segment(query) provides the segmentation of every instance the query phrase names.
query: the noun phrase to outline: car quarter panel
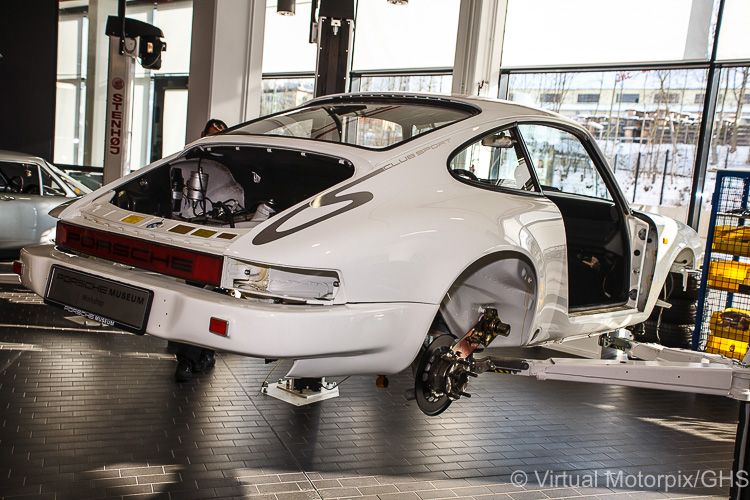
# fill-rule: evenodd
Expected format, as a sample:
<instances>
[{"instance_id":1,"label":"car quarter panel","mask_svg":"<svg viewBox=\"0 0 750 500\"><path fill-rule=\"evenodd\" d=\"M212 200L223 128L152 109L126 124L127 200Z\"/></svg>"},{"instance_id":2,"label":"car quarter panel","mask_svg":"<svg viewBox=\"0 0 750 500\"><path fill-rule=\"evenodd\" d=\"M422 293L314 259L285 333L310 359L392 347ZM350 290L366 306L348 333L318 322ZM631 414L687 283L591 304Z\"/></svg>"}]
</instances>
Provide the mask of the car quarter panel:
<instances>
[{"instance_id":1,"label":"car quarter panel","mask_svg":"<svg viewBox=\"0 0 750 500\"><path fill-rule=\"evenodd\" d=\"M414 302L439 304L459 276L476 261L492 256L517 259L521 257L530 262L540 284L538 292L527 298L533 313L520 315L531 321L519 321L512 341L516 346L527 342L536 324L565 324L558 317L567 313L567 279L564 226L558 208L543 196L508 190L481 189L461 183L448 173L447 161L463 142L500 125L496 123L437 138L429 144L393 156L374 170L365 181L354 180L334 189L342 199L339 203L320 203L317 199L298 207L257 229L230 246L227 255L251 259L263 263L305 268L331 269L339 271L348 302ZM476 321L477 311L472 308L460 322L463 328L467 321ZM267 231L273 223L278 235L269 237ZM552 328L539 337L557 336ZM359 196L367 200L360 204L353 202Z\"/></svg>"},{"instance_id":2,"label":"car quarter panel","mask_svg":"<svg viewBox=\"0 0 750 500\"><path fill-rule=\"evenodd\" d=\"M447 138L438 148L399 163L399 158L388 160L384 167L377 167L369 178L361 182L357 179L335 188L340 194L340 202L321 204L314 200L277 217L250 232L228 248L227 255L254 259L262 263L308 268L334 269L340 272L349 302L409 301L438 304L452 281L467 265L486 254L507 250L530 253L533 249L526 228L541 220L560 217L549 201L540 196L477 189L459 182L448 173L447 162L455 140ZM260 238L271 224L280 235L272 238ZM361 203L352 202L358 195L367 199Z\"/></svg>"}]
</instances>

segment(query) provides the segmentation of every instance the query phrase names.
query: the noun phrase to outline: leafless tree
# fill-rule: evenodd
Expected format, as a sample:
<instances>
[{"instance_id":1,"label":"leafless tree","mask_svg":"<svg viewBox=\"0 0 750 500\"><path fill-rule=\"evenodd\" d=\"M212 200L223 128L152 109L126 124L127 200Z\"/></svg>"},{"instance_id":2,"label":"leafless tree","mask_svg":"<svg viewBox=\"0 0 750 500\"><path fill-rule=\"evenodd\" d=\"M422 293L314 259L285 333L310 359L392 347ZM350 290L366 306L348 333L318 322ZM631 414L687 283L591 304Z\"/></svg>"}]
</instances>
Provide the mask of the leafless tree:
<instances>
[{"instance_id":1,"label":"leafless tree","mask_svg":"<svg viewBox=\"0 0 750 500\"><path fill-rule=\"evenodd\" d=\"M710 163L715 166L718 162L718 147L722 130L722 129L726 130L726 127L724 123L724 118L726 99L729 92L730 82L730 73L737 70L727 70L724 72L725 82L725 86L724 91L720 98L719 114L718 119L714 124L714 133L711 142L711 156ZM708 96L704 94L704 99L708 98Z\"/></svg>"},{"instance_id":2,"label":"leafless tree","mask_svg":"<svg viewBox=\"0 0 750 500\"><path fill-rule=\"evenodd\" d=\"M560 112L561 108L566 96L570 89L570 85L574 77L571 73L552 73L543 77L541 89L548 89L552 90L553 97L550 102L545 102L544 97L544 92L540 92L539 97L540 105L551 104L551 110L555 112Z\"/></svg>"},{"instance_id":3,"label":"leafless tree","mask_svg":"<svg viewBox=\"0 0 750 500\"><path fill-rule=\"evenodd\" d=\"M626 79L631 78L628 72L617 72L609 109L607 122L606 137L608 141L612 140L612 148L609 152L609 159L610 164L613 160L615 155L615 151L619 133L620 121L624 88L624 83ZM611 133L612 129L613 115L615 123L614 128L614 133ZM617 102L617 110L615 115L614 112L615 102ZM617 88L619 82L619 94Z\"/></svg>"},{"instance_id":4,"label":"leafless tree","mask_svg":"<svg viewBox=\"0 0 750 500\"><path fill-rule=\"evenodd\" d=\"M749 68L745 67L742 71L742 81L739 92L735 91L735 95L737 100L737 107L733 123L730 152L734 154L737 150L737 142L739 134L739 128L743 104L747 88Z\"/></svg>"},{"instance_id":5,"label":"leafless tree","mask_svg":"<svg viewBox=\"0 0 750 500\"><path fill-rule=\"evenodd\" d=\"M689 71L684 71L684 80L680 94L679 107L677 115L676 125L674 120L670 120L670 126L672 150L672 165L670 178L673 183L675 179L675 170L674 166L677 156L679 136L683 128L687 128L687 127L684 121L684 112L685 96L688 85Z\"/></svg>"}]
</instances>

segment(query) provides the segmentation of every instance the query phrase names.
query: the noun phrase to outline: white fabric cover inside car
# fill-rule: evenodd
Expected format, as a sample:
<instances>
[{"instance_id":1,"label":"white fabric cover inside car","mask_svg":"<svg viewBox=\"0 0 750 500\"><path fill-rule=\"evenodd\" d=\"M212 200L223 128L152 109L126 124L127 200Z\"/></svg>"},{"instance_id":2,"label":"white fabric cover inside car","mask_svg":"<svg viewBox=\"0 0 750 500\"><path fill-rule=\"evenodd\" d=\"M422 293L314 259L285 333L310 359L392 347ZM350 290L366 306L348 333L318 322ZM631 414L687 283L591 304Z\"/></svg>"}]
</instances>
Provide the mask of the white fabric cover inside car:
<instances>
[{"instance_id":1,"label":"white fabric cover inside car","mask_svg":"<svg viewBox=\"0 0 750 500\"><path fill-rule=\"evenodd\" d=\"M208 177L206 188L206 210L211 210L211 204L208 200L215 202L226 202L233 199L239 204L244 206L245 201L243 188L234 178L228 168L217 162L205 159L200 161L196 160L187 160L176 163L171 166L170 179L175 168L181 169L183 180L186 186L192 172L198 172L199 166ZM180 212L174 212L185 218L191 218L202 214L200 208L194 209L192 202L184 196Z\"/></svg>"}]
</instances>

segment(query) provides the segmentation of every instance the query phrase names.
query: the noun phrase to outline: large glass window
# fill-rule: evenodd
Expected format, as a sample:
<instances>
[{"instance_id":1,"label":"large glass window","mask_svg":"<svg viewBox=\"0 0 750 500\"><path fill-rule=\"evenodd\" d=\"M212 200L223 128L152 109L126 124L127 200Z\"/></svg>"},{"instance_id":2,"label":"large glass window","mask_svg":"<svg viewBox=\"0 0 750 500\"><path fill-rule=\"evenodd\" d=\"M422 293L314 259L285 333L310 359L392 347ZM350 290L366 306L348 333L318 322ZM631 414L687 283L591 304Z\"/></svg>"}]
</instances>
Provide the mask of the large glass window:
<instances>
[{"instance_id":1,"label":"large glass window","mask_svg":"<svg viewBox=\"0 0 750 500\"><path fill-rule=\"evenodd\" d=\"M628 200L632 203L686 221L690 197L695 157L706 83L706 69L663 70L642 71L608 71L596 72L511 74L509 81L509 96L512 100L549 109L570 117L586 127L595 137ZM545 99L548 94L560 95L559 99ZM579 99L580 94L588 97Z\"/></svg>"},{"instance_id":2,"label":"large glass window","mask_svg":"<svg viewBox=\"0 0 750 500\"><path fill-rule=\"evenodd\" d=\"M358 1L357 12L357 22L353 56L353 71L425 68L449 68L453 66L454 60L460 0L412 0L406 5L394 5L384 0Z\"/></svg>"},{"instance_id":3,"label":"large glass window","mask_svg":"<svg viewBox=\"0 0 750 500\"><path fill-rule=\"evenodd\" d=\"M421 93L446 94L451 94L452 74L422 74L420 75L364 75L357 79L358 88L355 88L353 83L353 90L383 92L397 91Z\"/></svg>"},{"instance_id":4,"label":"large glass window","mask_svg":"<svg viewBox=\"0 0 750 500\"><path fill-rule=\"evenodd\" d=\"M159 3L154 14L154 24L161 29L168 44L168 51L163 54L161 68L153 72L160 75L171 74L188 74L190 67L190 57L192 30L192 2L177 2L173 4L165 3Z\"/></svg>"},{"instance_id":5,"label":"large glass window","mask_svg":"<svg viewBox=\"0 0 750 500\"><path fill-rule=\"evenodd\" d=\"M311 99L314 94L314 78L271 78L263 80L263 90L261 104L261 116L270 114L290 109L298 106Z\"/></svg>"},{"instance_id":6,"label":"large glass window","mask_svg":"<svg viewBox=\"0 0 750 500\"><path fill-rule=\"evenodd\" d=\"M314 72L316 67L317 45L309 43L311 0L296 0L296 16L282 16L277 13L277 1L267 1L266 9L263 50L262 72L266 74L273 73L289 73Z\"/></svg>"},{"instance_id":7,"label":"large glass window","mask_svg":"<svg viewBox=\"0 0 750 500\"><path fill-rule=\"evenodd\" d=\"M748 21L750 18L750 3L746 0L725 0L724 13L721 26L718 49L717 58L721 60L750 59L750 30L748 30Z\"/></svg>"},{"instance_id":8,"label":"large glass window","mask_svg":"<svg viewBox=\"0 0 750 500\"><path fill-rule=\"evenodd\" d=\"M627 2L592 0L509 0L505 28L503 63L505 67L558 66L582 64L603 64L706 59L708 44L706 38L711 22L712 2L692 0L631 0Z\"/></svg>"},{"instance_id":9,"label":"large glass window","mask_svg":"<svg viewBox=\"0 0 750 500\"><path fill-rule=\"evenodd\" d=\"M82 161L83 153L85 102L85 86L87 50L86 39L88 27L87 17L83 14L64 14L60 15L58 27L58 48L56 106L54 157L52 161L64 164L77 164Z\"/></svg>"},{"instance_id":10,"label":"large glass window","mask_svg":"<svg viewBox=\"0 0 750 500\"><path fill-rule=\"evenodd\" d=\"M700 233L703 237L707 236L711 203L716 180L715 169L750 169L750 105L746 99L750 94L750 66L724 68L721 72L719 95L717 103L708 159L708 169L701 198L702 215L700 219Z\"/></svg>"},{"instance_id":11,"label":"large glass window","mask_svg":"<svg viewBox=\"0 0 750 500\"><path fill-rule=\"evenodd\" d=\"M162 145L162 156L168 156L184 148L186 136L188 91L185 89L166 89L164 97L164 109L163 114L165 121L165 126L163 130Z\"/></svg>"},{"instance_id":12,"label":"large glass window","mask_svg":"<svg viewBox=\"0 0 750 500\"><path fill-rule=\"evenodd\" d=\"M154 25L162 30L168 49L162 56L162 64L160 70L147 70L136 64L136 77L134 82L133 105L130 126L130 151L129 162L131 170L136 170L156 160L182 149L185 143L187 107L187 92L185 83L190 67L190 53L192 29L192 1L182 1L171 4L163 3L128 7L128 16Z\"/></svg>"},{"instance_id":13,"label":"large glass window","mask_svg":"<svg viewBox=\"0 0 750 500\"><path fill-rule=\"evenodd\" d=\"M88 46L108 46L109 39L90 40L88 16L85 5L68 6L61 3L58 43L57 94L54 161L61 164L82 165L84 161L84 134L89 135L95 145L103 141L103 127L96 127L95 123L85 130L87 76ZM162 109L154 110L154 81L156 77L165 80L176 78L186 78L189 72L192 20L192 0L128 4L127 17L156 25L163 31L169 49L163 54L161 70L145 70L137 63L134 78L134 90L129 134L130 138L129 162L131 169L138 169L151 161L151 144L156 141L161 144L162 137L152 137L152 125L154 112L162 113ZM178 148L184 144L184 116L186 112L186 101L171 99L172 111L158 120L164 124L160 130L166 130L173 133L172 143L183 141ZM106 85L94 86L93 102L102 108L105 101ZM96 56L96 71L100 80L107 72L106 57ZM87 163L100 166L104 158L97 153L98 146L94 145ZM183 132L176 132L175 127L183 127ZM95 122L101 123L95 115Z\"/></svg>"}]
</instances>

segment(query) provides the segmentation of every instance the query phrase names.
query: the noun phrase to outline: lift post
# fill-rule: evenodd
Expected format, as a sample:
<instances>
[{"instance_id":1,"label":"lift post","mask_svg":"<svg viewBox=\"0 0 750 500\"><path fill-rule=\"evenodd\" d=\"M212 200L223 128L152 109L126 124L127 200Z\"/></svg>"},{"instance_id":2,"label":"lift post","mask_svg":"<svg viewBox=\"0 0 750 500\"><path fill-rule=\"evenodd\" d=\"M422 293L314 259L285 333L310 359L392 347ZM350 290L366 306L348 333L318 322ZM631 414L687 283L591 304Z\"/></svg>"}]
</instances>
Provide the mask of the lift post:
<instances>
[{"instance_id":1,"label":"lift post","mask_svg":"<svg viewBox=\"0 0 750 500\"><path fill-rule=\"evenodd\" d=\"M355 12L354 0L319 0L319 15L314 31L317 37L316 41L318 50L314 93L316 97L344 92L348 91L349 71L351 60Z\"/></svg>"},{"instance_id":2,"label":"lift post","mask_svg":"<svg viewBox=\"0 0 750 500\"><path fill-rule=\"evenodd\" d=\"M750 449L748 437L750 434L750 407L747 401L740 401L739 418L735 442L735 446L732 473L733 480L730 489L730 500L750 500L750 485L737 479L748 479L748 474L750 462Z\"/></svg>"},{"instance_id":3,"label":"lift post","mask_svg":"<svg viewBox=\"0 0 750 500\"><path fill-rule=\"evenodd\" d=\"M109 61L108 66L104 174L103 183L107 184L129 173L129 125L132 106L133 84L136 58L140 58L141 65L148 69L159 69L161 65L161 53L166 50L166 43L161 40L163 34L160 29L147 23L124 17L124 1L120 1L119 16L110 16L107 21L106 32L109 38Z\"/></svg>"},{"instance_id":4,"label":"lift post","mask_svg":"<svg viewBox=\"0 0 750 500\"><path fill-rule=\"evenodd\" d=\"M132 103L133 81L137 51L137 44L135 39L126 37L121 39L117 26L119 19L111 15L107 24L107 33L109 37L109 55L107 89L106 124L105 140L104 173L103 183L106 184L123 176L128 172L128 137L130 114L130 103Z\"/></svg>"}]
</instances>

